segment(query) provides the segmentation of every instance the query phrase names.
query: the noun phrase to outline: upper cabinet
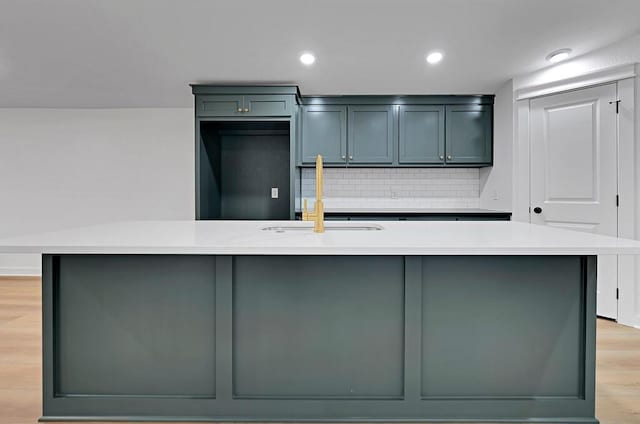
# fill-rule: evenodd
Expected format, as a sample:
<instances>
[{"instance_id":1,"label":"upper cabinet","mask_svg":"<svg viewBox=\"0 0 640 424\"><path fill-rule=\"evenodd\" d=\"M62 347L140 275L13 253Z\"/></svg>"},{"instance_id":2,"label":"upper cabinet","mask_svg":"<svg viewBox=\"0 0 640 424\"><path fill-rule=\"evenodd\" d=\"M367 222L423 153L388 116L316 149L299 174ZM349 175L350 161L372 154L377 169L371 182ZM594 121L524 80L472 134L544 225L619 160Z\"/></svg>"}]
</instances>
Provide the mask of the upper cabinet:
<instances>
[{"instance_id":1,"label":"upper cabinet","mask_svg":"<svg viewBox=\"0 0 640 424\"><path fill-rule=\"evenodd\" d=\"M315 164L315 154L322 153L328 167L478 167L491 166L493 161L493 96L342 96L338 97L303 97L301 132L298 139L298 166L311 166Z\"/></svg>"},{"instance_id":2,"label":"upper cabinet","mask_svg":"<svg viewBox=\"0 0 640 424\"><path fill-rule=\"evenodd\" d=\"M348 164L385 164L392 165L394 161L393 152L395 133L395 124L394 107L389 105L359 105L355 106L348 106L348 130L347 134L348 146Z\"/></svg>"},{"instance_id":3,"label":"upper cabinet","mask_svg":"<svg viewBox=\"0 0 640 424\"><path fill-rule=\"evenodd\" d=\"M243 97L244 113L248 115L259 116L292 116L293 100L292 96L280 95L247 95Z\"/></svg>"},{"instance_id":4,"label":"upper cabinet","mask_svg":"<svg viewBox=\"0 0 640 424\"><path fill-rule=\"evenodd\" d=\"M224 86L194 85L196 121L290 120L292 138L295 142L295 166L314 166L316 156L322 153L326 167L482 167L493 165L493 95L331 96L300 96L297 86Z\"/></svg>"},{"instance_id":5,"label":"upper cabinet","mask_svg":"<svg viewBox=\"0 0 640 424\"><path fill-rule=\"evenodd\" d=\"M429 105L422 106L410 105L400 105L399 110L398 164L443 164L445 152L445 106Z\"/></svg>"},{"instance_id":6,"label":"upper cabinet","mask_svg":"<svg viewBox=\"0 0 640 424\"><path fill-rule=\"evenodd\" d=\"M320 153L323 157L323 162L328 165L335 164L343 165L347 163L347 106L322 105L301 106L301 138L302 142L299 149L302 163L307 164L315 164L316 156Z\"/></svg>"},{"instance_id":7,"label":"upper cabinet","mask_svg":"<svg viewBox=\"0 0 640 424\"><path fill-rule=\"evenodd\" d=\"M196 100L196 114L200 116L234 116L243 113L243 96L229 95L207 95L205 96L199 96Z\"/></svg>"},{"instance_id":8,"label":"upper cabinet","mask_svg":"<svg viewBox=\"0 0 640 424\"><path fill-rule=\"evenodd\" d=\"M492 124L493 120L492 107L485 105L453 105L446 107L446 163L451 165L458 164L473 164L490 165L492 161L492 149L493 145Z\"/></svg>"},{"instance_id":9,"label":"upper cabinet","mask_svg":"<svg viewBox=\"0 0 640 424\"><path fill-rule=\"evenodd\" d=\"M237 118L250 117L290 117L294 115L299 97L299 92L296 86L225 86L193 85L192 90L195 95L195 108L196 116L204 118L231 117Z\"/></svg>"},{"instance_id":10,"label":"upper cabinet","mask_svg":"<svg viewBox=\"0 0 640 424\"><path fill-rule=\"evenodd\" d=\"M389 105L374 106L368 105L343 106L339 105L306 105L301 107L301 142L299 147L302 164L315 164L316 154L322 154L324 164L341 166L352 165L393 165L394 161L395 120L394 107Z\"/></svg>"},{"instance_id":11,"label":"upper cabinet","mask_svg":"<svg viewBox=\"0 0 640 424\"><path fill-rule=\"evenodd\" d=\"M292 115L293 103L291 96L283 95L250 95L244 96L222 95L204 95L197 98L197 115L202 116L222 117L235 116L288 116Z\"/></svg>"}]
</instances>

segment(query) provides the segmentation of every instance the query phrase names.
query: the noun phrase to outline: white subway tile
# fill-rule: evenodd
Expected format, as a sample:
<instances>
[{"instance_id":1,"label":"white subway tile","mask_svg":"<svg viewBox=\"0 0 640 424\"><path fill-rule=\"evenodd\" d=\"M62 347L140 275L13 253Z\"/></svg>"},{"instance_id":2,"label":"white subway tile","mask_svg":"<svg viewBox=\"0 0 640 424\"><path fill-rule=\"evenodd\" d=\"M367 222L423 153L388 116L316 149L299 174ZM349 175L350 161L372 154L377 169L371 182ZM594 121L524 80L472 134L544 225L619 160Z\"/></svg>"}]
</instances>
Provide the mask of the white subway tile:
<instances>
[{"instance_id":1,"label":"white subway tile","mask_svg":"<svg viewBox=\"0 0 640 424\"><path fill-rule=\"evenodd\" d=\"M351 168L346 169L332 168L324 168L324 193L328 205L351 205L355 202L373 207L399 207L410 204L420 207L477 207L479 200L479 170L474 168L463 168L459 169L445 168ZM315 169L304 168L301 172L301 195L307 199L315 195Z\"/></svg>"}]
</instances>

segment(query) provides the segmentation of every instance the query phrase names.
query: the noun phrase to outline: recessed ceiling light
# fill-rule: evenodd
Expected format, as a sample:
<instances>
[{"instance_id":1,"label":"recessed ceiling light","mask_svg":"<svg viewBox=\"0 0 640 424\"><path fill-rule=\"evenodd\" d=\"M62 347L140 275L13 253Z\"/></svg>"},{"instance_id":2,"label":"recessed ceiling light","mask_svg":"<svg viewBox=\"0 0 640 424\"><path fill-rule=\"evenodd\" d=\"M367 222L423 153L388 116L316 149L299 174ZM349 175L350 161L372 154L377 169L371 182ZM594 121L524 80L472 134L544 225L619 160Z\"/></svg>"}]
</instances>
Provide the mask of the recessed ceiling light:
<instances>
[{"instance_id":1,"label":"recessed ceiling light","mask_svg":"<svg viewBox=\"0 0 640 424\"><path fill-rule=\"evenodd\" d=\"M568 48L564 48L555 51L546 56L546 60L552 63L556 63L561 61L567 59L572 51L572 50Z\"/></svg>"},{"instance_id":2,"label":"recessed ceiling light","mask_svg":"<svg viewBox=\"0 0 640 424\"><path fill-rule=\"evenodd\" d=\"M428 55L426 59L428 63L432 64L436 64L440 62L443 58L443 53L439 52L440 51L436 51L429 54Z\"/></svg>"},{"instance_id":3,"label":"recessed ceiling light","mask_svg":"<svg viewBox=\"0 0 640 424\"><path fill-rule=\"evenodd\" d=\"M309 65L313 64L315 61L315 57L313 54L309 53L305 53L300 56L300 60L303 64L308 66Z\"/></svg>"}]
</instances>

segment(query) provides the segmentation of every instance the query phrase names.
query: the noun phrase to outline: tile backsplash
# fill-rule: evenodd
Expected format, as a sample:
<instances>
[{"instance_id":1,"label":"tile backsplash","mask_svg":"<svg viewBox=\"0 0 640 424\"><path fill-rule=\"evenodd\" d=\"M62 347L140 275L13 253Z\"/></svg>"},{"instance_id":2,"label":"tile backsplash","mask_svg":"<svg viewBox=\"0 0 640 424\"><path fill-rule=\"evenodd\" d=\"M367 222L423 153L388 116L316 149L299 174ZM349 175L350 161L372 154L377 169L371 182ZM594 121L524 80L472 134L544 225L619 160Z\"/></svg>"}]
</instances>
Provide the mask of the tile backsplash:
<instances>
[{"instance_id":1,"label":"tile backsplash","mask_svg":"<svg viewBox=\"0 0 640 424\"><path fill-rule=\"evenodd\" d=\"M324 168L324 187L325 207L390 207L473 208L478 207L479 197L479 169L474 168ZM315 198L315 168L302 168L301 193L303 198L311 199Z\"/></svg>"}]
</instances>

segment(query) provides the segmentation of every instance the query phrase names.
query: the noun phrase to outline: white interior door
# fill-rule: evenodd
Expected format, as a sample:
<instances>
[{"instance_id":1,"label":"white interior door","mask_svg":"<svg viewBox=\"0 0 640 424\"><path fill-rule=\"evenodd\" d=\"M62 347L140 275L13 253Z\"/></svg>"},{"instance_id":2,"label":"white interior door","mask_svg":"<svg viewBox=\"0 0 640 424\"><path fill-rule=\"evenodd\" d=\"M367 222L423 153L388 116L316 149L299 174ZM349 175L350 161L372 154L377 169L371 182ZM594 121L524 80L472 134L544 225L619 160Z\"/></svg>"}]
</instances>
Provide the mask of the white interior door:
<instances>
[{"instance_id":1,"label":"white interior door","mask_svg":"<svg viewBox=\"0 0 640 424\"><path fill-rule=\"evenodd\" d=\"M609 104L616 100L616 83L604 85L535 99L530 101L531 120L531 222L574 230L617 236L617 145L615 104ZM598 258L598 282L597 315L617 319L617 256L605 255Z\"/></svg>"}]
</instances>

